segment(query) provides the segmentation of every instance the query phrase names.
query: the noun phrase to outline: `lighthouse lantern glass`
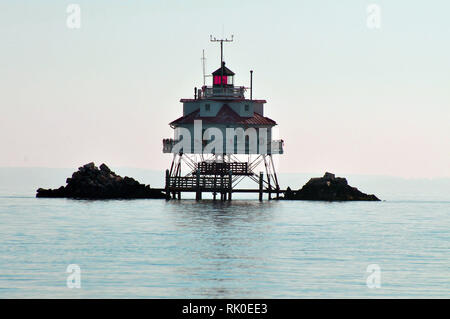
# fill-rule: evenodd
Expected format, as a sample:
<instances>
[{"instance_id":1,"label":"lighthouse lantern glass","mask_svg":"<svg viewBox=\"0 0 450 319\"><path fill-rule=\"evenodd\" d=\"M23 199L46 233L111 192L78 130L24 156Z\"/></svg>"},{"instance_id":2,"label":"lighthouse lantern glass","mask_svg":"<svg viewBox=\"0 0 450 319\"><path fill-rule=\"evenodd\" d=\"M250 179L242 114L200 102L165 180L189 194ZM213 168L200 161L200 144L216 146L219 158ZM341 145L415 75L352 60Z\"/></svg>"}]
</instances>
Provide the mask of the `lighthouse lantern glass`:
<instances>
[{"instance_id":1,"label":"lighthouse lantern glass","mask_svg":"<svg viewBox=\"0 0 450 319\"><path fill-rule=\"evenodd\" d=\"M216 75L215 77L214 75L214 85L228 84L227 83L228 81L227 76L220 76Z\"/></svg>"},{"instance_id":2,"label":"lighthouse lantern glass","mask_svg":"<svg viewBox=\"0 0 450 319\"><path fill-rule=\"evenodd\" d=\"M213 84L216 85L220 85L225 84L223 85L233 84L233 76L223 76L217 75L213 77Z\"/></svg>"}]
</instances>

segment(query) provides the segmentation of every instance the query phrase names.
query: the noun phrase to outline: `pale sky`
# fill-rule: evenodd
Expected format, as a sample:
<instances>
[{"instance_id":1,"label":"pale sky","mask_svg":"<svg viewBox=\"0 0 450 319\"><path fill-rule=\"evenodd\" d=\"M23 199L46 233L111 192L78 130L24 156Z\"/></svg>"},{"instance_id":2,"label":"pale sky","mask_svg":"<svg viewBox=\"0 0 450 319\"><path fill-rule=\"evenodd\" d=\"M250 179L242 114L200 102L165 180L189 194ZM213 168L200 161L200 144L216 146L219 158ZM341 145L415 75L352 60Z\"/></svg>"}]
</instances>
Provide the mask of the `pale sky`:
<instances>
[{"instance_id":1,"label":"pale sky","mask_svg":"<svg viewBox=\"0 0 450 319\"><path fill-rule=\"evenodd\" d=\"M173 135L168 123L182 115L181 98L193 98L193 87L202 85L201 53L205 48L208 74L219 67L219 46L209 42L209 36L235 35L235 43L225 45L225 58L228 67L236 73L235 84L249 86L249 69L254 69L254 98L267 100L265 115L277 121L280 135L285 141L285 154L280 157L280 172L334 172L339 175L350 174L385 175L407 177L450 177L450 2L446 0L420 1L415 0L365 1L358 0L234 1L161 0L153 1L76 1L42 1L2 0L0 6L0 167L76 167L91 161L108 163L112 167L124 166L163 170L170 165L171 155L162 153L162 139ZM66 8L71 2L81 5L81 29L68 29ZM381 7L381 29L368 29L366 8L372 2Z\"/></svg>"}]
</instances>

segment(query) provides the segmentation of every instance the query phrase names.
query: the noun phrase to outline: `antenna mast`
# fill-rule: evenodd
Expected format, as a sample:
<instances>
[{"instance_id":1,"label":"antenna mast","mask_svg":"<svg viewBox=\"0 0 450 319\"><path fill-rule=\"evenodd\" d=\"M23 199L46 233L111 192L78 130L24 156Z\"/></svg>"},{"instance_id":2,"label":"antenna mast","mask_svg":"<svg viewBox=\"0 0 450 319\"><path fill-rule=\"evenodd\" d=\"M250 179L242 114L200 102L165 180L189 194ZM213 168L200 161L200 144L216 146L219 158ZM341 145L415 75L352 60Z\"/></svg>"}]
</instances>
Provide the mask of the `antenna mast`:
<instances>
[{"instance_id":1,"label":"antenna mast","mask_svg":"<svg viewBox=\"0 0 450 319\"><path fill-rule=\"evenodd\" d=\"M203 75L203 86L207 85L206 84L206 76L205 71L206 73L205 67L205 63L206 61L204 49L203 48L202 56L201 61L202 59Z\"/></svg>"},{"instance_id":2,"label":"antenna mast","mask_svg":"<svg viewBox=\"0 0 450 319\"><path fill-rule=\"evenodd\" d=\"M234 35L231 35L231 39L224 38L220 39L217 39L211 35L210 36L210 41L213 42L220 42L221 54L221 72L222 70L221 79L221 84L222 88L224 85L222 82L224 70L223 61L223 42L233 42Z\"/></svg>"},{"instance_id":3,"label":"antenna mast","mask_svg":"<svg viewBox=\"0 0 450 319\"><path fill-rule=\"evenodd\" d=\"M220 39L217 39L211 35L210 36L210 41L213 42L220 42L221 52L221 66L223 63L223 42L233 42L234 35L231 35L231 39L224 38Z\"/></svg>"}]
</instances>

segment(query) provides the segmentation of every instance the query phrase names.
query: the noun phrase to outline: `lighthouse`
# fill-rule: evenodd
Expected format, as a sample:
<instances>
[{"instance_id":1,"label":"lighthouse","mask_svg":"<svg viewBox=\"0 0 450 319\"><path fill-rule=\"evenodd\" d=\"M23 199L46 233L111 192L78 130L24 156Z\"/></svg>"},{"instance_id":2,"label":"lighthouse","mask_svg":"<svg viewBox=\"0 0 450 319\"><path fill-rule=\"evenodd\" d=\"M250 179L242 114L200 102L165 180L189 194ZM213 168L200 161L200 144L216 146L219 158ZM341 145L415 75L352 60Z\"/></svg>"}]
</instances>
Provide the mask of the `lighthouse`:
<instances>
[{"instance_id":1,"label":"lighthouse","mask_svg":"<svg viewBox=\"0 0 450 319\"><path fill-rule=\"evenodd\" d=\"M278 124L264 115L265 99L253 99L252 85L253 71L250 71L250 87L236 86L234 82L235 74L223 60L223 42L230 42L234 40L211 38L211 42L220 42L221 52L219 68L212 72L210 85L203 85L200 89L194 88L194 98L184 98L179 101L183 104L183 115L169 124L174 131L174 137L163 139L163 153L172 153L172 161L166 173L165 187L168 197L180 199L183 192L195 192L197 201L202 199L202 193L212 193L214 200L219 194L221 200L231 200L233 192L257 192L261 201L265 192L269 199L279 197L280 190L273 157L283 154L283 140L272 140L272 128ZM257 188L251 189L239 189L238 184L246 178L256 182ZM249 90L250 96L246 96Z\"/></svg>"}]
</instances>

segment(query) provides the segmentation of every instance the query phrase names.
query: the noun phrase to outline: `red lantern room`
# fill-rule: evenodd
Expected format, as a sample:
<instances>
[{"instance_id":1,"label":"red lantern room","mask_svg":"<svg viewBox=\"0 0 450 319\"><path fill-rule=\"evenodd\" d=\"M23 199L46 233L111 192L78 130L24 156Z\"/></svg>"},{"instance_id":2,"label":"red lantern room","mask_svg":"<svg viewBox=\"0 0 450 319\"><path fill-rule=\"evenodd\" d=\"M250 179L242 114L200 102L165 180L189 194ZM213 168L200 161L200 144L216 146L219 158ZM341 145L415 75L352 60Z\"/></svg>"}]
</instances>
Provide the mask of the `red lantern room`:
<instances>
[{"instance_id":1,"label":"red lantern room","mask_svg":"<svg viewBox=\"0 0 450 319\"><path fill-rule=\"evenodd\" d=\"M233 86L234 84L234 75L236 74L225 66L225 62L222 62L222 66L218 69L212 73L213 79L213 86L217 87L218 86Z\"/></svg>"}]
</instances>

